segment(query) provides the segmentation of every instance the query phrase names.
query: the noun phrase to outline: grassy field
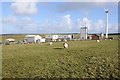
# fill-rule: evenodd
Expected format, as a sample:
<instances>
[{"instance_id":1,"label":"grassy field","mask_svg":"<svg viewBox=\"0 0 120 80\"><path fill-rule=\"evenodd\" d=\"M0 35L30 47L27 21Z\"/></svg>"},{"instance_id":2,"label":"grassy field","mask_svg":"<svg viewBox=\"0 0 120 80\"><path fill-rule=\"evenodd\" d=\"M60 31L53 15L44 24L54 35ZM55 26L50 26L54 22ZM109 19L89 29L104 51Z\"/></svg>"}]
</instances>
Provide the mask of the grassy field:
<instances>
[{"instance_id":1,"label":"grassy field","mask_svg":"<svg viewBox=\"0 0 120 80\"><path fill-rule=\"evenodd\" d=\"M3 78L11 78L9 77L16 78L36 78L34 77L41 78L85 78L120 78L117 76L120 76L118 73L118 41L116 40L111 40L113 41L108 40L104 40L99 42L99 43L93 40L88 40L90 41L72 41L66 42L69 44L69 48L65 49L63 47L63 42L53 42L53 45L50 46L46 44L48 43L34 44L19 44L7 45L3 45L3 54L2 56L3 62L2 66L3 70Z\"/></svg>"}]
</instances>

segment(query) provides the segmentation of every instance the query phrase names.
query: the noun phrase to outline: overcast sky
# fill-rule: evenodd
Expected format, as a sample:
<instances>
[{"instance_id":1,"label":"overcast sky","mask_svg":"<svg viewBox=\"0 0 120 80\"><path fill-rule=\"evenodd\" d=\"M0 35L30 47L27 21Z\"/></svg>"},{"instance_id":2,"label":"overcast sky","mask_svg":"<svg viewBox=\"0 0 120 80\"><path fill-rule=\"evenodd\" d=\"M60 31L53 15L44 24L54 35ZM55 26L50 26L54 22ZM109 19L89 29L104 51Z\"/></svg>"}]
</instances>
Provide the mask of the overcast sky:
<instances>
[{"instance_id":1,"label":"overcast sky","mask_svg":"<svg viewBox=\"0 0 120 80\"><path fill-rule=\"evenodd\" d=\"M116 2L20 2L16 1L14 2L2 2L2 10L2 16L0 16L0 20L2 25L2 33L49 33L58 32L56 33L63 32L80 32L80 28L85 26L88 27L88 32L91 33L95 33L105 32L106 20L106 15L104 9L109 9L109 33L118 32L118 3Z\"/></svg>"}]
</instances>

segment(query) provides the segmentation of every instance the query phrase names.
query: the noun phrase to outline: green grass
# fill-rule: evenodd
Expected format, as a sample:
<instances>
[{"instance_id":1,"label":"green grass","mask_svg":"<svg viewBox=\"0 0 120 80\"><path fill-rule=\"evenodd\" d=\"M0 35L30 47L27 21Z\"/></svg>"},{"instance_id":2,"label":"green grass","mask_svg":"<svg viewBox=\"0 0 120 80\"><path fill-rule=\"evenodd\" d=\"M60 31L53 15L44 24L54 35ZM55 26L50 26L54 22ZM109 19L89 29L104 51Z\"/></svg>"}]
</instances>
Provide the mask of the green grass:
<instances>
[{"instance_id":1,"label":"green grass","mask_svg":"<svg viewBox=\"0 0 120 80\"><path fill-rule=\"evenodd\" d=\"M98 44L96 41L92 40L89 41L72 41L66 42L69 44L69 48L65 49L63 47L63 42L55 42L50 46L46 44L48 43L34 44L19 44L7 45L3 45L3 65L2 63L3 69L3 78L11 78L9 77L16 78L33 78L37 77L44 78L69 78L67 77L74 78L119 78L118 71L118 41L116 40L111 40L113 41L107 40L100 41Z\"/></svg>"}]
</instances>

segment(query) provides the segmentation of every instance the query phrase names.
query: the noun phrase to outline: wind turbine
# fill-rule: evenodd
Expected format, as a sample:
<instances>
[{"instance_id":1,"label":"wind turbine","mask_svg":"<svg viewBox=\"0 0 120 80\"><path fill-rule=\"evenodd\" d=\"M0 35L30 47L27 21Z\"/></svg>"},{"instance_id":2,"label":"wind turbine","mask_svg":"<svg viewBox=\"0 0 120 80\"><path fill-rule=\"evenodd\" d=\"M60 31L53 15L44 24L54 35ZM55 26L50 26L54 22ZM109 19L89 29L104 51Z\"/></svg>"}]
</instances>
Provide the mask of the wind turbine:
<instances>
[{"instance_id":1,"label":"wind turbine","mask_svg":"<svg viewBox=\"0 0 120 80\"><path fill-rule=\"evenodd\" d=\"M108 9L104 9L106 14L106 35L105 33L106 37L107 39L108 37L108 16L109 10Z\"/></svg>"}]
</instances>

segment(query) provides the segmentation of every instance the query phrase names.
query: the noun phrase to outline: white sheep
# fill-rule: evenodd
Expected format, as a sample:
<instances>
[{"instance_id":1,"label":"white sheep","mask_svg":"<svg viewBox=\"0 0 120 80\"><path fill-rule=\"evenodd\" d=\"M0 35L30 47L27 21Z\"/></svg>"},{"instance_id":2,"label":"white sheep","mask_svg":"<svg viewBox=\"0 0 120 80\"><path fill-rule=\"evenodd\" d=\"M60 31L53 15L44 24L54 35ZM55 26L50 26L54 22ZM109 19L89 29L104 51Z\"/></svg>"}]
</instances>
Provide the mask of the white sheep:
<instances>
[{"instance_id":1,"label":"white sheep","mask_svg":"<svg viewBox=\"0 0 120 80\"><path fill-rule=\"evenodd\" d=\"M67 42L66 38L64 41Z\"/></svg>"},{"instance_id":2,"label":"white sheep","mask_svg":"<svg viewBox=\"0 0 120 80\"><path fill-rule=\"evenodd\" d=\"M49 45L52 45L54 43L50 42L49 41Z\"/></svg>"},{"instance_id":3,"label":"white sheep","mask_svg":"<svg viewBox=\"0 0 120 80\"><path fill-rule=\"evenodd\" d=\"M67 43L63 43L64 48L68 48L68 44Z\"/></svg>"},{"instance_id":4,"label":"white sheep","mask_svg":"<svg viewBox=\"0 0 120 80\"><path fill-rule=\"evenodd\" d=\"M98 42L100 42L100 40L95 40Z\"/></svg>"}]
</instances>

